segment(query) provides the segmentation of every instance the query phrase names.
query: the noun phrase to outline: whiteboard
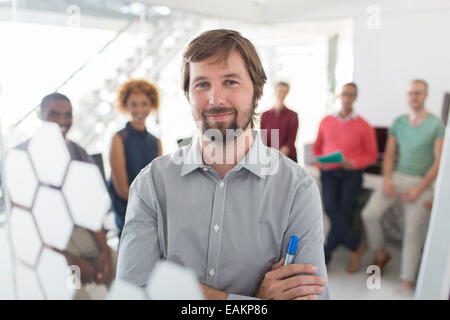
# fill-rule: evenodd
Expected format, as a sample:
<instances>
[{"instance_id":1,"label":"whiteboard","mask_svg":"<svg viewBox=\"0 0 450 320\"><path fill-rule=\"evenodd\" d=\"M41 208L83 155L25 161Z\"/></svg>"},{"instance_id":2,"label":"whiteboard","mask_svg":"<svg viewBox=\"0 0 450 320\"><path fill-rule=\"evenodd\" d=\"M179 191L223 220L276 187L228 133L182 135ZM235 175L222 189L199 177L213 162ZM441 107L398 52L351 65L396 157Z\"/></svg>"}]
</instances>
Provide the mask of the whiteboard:
<instances>
[{"instance_id":1,"label":"whiteboard","mask_svg":"<svg viewBox=\"0 0 450 320\"><path fill-rule=\"evenodd\" d=\"M444 145L436 185L432 211L425 245L416 288L416 298L421 299L448 299L450 295L450 199L449 195L450 185L450 129L447 125L444 141Z\"/></svg>"}]
</instances>

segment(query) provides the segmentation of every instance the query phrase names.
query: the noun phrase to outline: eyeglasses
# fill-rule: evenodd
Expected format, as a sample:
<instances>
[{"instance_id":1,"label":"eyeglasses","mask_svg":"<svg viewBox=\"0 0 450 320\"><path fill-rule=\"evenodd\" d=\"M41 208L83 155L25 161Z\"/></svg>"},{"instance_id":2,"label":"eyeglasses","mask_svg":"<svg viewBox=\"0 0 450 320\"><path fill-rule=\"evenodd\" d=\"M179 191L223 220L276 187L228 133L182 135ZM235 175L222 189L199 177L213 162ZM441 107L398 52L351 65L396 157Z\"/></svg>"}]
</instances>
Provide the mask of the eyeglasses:
<instances>
[{"instance_id":1,"label":"eyeglasses","mask_svg":"<svg viewBox=\"0 0 450 320\"><path fill-rule=\"evenodd\" d=\"M352 98L356 97L356 95L351 93L341 93L340 96L343 97L347 97Z\"/></svg>"},{"instance_id":2,"label":"eyeglasses","mask_svg":"<svg viewBox=\"0 0 450 320\"><path fill-rule=\"evenodd\" d=\"M418 91L409 91L407 94L410 96L418 96L424 94L424 92Z\"/></svg>"}]
</instances>

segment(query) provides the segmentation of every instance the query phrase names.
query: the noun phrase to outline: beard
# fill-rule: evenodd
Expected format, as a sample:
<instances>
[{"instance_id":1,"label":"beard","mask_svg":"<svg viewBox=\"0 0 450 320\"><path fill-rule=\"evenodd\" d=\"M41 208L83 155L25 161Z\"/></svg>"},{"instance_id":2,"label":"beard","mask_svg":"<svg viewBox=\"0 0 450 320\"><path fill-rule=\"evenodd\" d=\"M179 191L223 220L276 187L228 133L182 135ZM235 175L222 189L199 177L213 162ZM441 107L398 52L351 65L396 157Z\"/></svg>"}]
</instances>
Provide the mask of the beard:
<instances>
[{"instance_id":1,"label":"beard","mask_svg":"<svg viewBox=\"0 0 450 320\"><path fill-rule=\"evenodd\" d=\"M210 109L201 111L202 123L202 132L204 136L205 136L213 142L222 143L224 145L230 142L234 142L245 130L253 119L254 115L254 106L252 106L251 111L242 113L243 119L238 123L239 118L239 114L236 108L232 107L217 107ZM230 113L234 114L232 120L221 121L210 123L208 121L208 115ZM221 135L220 138L216 136Z\"/></svg>"}]
</instances>

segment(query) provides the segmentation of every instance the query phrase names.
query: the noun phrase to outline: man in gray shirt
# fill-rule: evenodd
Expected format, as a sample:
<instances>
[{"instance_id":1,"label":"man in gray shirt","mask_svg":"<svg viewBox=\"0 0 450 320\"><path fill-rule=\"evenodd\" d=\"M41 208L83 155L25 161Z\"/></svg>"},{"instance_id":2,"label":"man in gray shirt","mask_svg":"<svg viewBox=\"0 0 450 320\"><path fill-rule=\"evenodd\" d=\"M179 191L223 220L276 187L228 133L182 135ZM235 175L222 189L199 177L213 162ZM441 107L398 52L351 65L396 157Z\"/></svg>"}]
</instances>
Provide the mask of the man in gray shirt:
<instances>
[{"instance_id":1,"label":"man in gray shirt","mask_svg":"<svg viewBox=\"0 0 450 320\"><path fill-rule=\"evenodd\" d=\"M253 127L256 106L261 97L266 76L256 50L251 43L237 32L229 30L211 30L203 33L190 43L184 55L182 87L190 103L193 117L201 132L191 146L184 147L172 154L159 157L142 170L131 185L125 224L120 245L117 277L139 286L145 286L152 270L159 260L166 259L191 269L196 273L207 299L243 299L253 297L264 299L328 299L327 277L324 260L322 212L320 196L315 182L295 163L274 149L266 147ZM300 237L294 264L282 266L289 240L292 235Z\"/></svg>"}]
</instances>

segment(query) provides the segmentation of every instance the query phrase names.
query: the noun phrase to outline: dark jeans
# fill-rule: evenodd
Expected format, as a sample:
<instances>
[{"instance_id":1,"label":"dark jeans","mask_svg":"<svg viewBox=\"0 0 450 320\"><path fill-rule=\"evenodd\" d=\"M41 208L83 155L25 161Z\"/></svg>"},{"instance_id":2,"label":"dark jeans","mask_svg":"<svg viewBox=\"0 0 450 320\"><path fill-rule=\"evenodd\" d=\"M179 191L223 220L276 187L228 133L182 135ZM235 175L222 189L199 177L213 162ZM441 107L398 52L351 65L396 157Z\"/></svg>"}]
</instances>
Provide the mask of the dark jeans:
<instances>
[{"instance_id":1,"label":"dark jeans","mask_svg":"<svg viewBox=\"0 0 450 320\"><path fill-rule=\"evenodd\" d=\"M351 224L352 210L362 185L362 170L321 170L321 179L324 207L326 212L330 219L331 224L331 228L327 238L327 242L325 246L325 258L327 265L331 258L332 254L339 244L342 244L352 251L356 250L360 244L360 240L352 233Z\"/></svg>"}]
</instances>

